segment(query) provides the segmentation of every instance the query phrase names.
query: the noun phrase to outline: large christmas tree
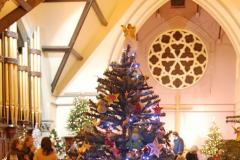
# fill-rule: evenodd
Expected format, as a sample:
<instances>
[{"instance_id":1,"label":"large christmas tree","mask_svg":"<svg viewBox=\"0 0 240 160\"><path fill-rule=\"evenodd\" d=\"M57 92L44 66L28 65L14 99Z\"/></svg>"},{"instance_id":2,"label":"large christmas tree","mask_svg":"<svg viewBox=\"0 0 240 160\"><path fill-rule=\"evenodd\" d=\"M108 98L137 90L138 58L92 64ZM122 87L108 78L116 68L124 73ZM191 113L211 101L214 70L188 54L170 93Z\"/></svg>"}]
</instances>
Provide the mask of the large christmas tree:
<instances>
[{"instance_id":1,"label":"large christmas tree","mask_svg":"<svg viewBox=\"0 0 240 160\"><path fill-rule=\"evenodd\" d=\"M135 27L128 25L127 27L123 26L126 39L126 44L123 51L120 63L113 62L105 72L103 78L98 78L98 83L97 92L98 90L97 102L90 101L90 107L91 113L87 114L93 118L96 126L93 133L80 132L78 137L82 140L79 148L83 148L85 152L81 154L81 158L85 160L94 160L98 159L105 160L136 160L140 159L157 160L164 160L173 159L173 155L168 148L167 143L168 137L163 127L163 123L160 121L160 117L166 114L161 112L161 108L159 105L160 100L158 95L155 95L151 87L149 87L146 80L149 79L143 75L139 69L140 65L135 61L136 51L132 46L134 46L135 31Z\"/></svg>"},{"instance_id":2,"label":"large christmas tree","mask_svg":"<svg viewBox=\"0 0 240 160\"><path fill-rule=\"evenodd\" d=\"M218 156L221 145L223 141L222 140L222 136L218 127L216 124L216 122L213 122L212 125L209 130L208 137L207 141L206 142L201 151L206 155L210 157L214 157Z\"/></svg>"}]
</instances>

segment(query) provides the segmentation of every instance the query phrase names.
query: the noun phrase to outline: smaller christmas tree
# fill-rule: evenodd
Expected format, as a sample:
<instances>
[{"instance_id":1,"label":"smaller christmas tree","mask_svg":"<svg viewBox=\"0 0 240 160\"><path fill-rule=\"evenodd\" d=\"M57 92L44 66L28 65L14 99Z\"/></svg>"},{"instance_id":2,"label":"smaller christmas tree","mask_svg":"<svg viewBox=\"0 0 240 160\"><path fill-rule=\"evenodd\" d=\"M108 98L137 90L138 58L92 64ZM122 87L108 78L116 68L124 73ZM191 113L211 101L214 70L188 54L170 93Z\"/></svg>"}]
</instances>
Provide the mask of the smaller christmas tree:
<instances>
[{"instance_id":1,"label":"smaller christmas tree","mask_svg":"<svg viewBox=\"0 0 240 160\"><path fill-rule=\"evenodd\" d=\"M92 128L93 124L92 119L90 116L86 115L86 113L90 113L89 105L89 101L85 99L79 98L81 97L76 97L73 102L75 107L71 110L68 120L67 124L67 128L74 133L78 134L79 131L82 130L86 131L91 132L93 127Z\"/></svg>"},{"instance_id":2,"label":"smaller christmas tree","mask_svg":"<svg viewBox=\"0 0 240 160\"><path fill-rule=\"evenodd\" d=\"M53 142L53 144L59 157L62 155L63 155L64 151L65 151L64 146L64 145L63 141L59 138L55 129L52 129L49 136L50 138Z\"/></svg>"},{"instance_id":3,"label":"smaller christmas tree","mask_svg":"<svg viewBox=\"0 0 240 160\"><path fill-rule=\"evenodd\" d=\"M218 126L217 128L216 122L213 122L213 123L209 130L208 137L207 141L206 142L201 151L206 155L210 157L214 157L218 156L219 152L222 142L222 136L220 132Z\"/></svg>"}]
</instances>

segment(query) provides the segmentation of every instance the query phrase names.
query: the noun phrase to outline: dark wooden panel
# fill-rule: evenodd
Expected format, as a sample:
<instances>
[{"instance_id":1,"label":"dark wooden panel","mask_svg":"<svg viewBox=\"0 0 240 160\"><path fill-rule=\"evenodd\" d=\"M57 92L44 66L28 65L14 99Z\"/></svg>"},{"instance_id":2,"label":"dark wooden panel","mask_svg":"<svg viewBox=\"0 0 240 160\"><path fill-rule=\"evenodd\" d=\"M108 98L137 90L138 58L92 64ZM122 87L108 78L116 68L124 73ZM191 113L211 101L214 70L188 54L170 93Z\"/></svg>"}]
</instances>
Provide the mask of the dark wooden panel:
<instances>
[{"instance_id":1,"label":"dark wooden panel","mask_svg":"<svg viewBox=\"0 0 240 160\"><path fill-rule=\"evenodd\" d=\"M30 54L34 54L41 55L41 50L35 49L30 49Z\"/></svg>"},{"instance_id":2,"label":"dark wooden panel","mask_svg":"<svg viewBox=\"0 0 240 160\"><path fill-rule=\"evenodd\" d=\"M6 31L4 32L5 34L4 35L8 37L13 37L11 38L17 39L18 38L18 34L14 32L10 31Z\"/></svg>"},{"instance_id":3,"label":"dark wooden panel","mask_svg":"<svg viewBox=\"0 0 240 160\"><path fill-rule=\"evenodd\" d=\"M46 0L43 2L83 2L87 0L85 0Z\"/></svg>"},{"instance_id":4,"label":"dark wooden panel","mask_svg":"<svg viewBox=\"0 0 240 160\"><path fill-rule=\"evenodd\" d=\"M97 2L95 1L97 0L94 0L92 5L93 9L96 14L102 25L107 26L108 24L108 23L101 10Z\"/></svg>"},{"instance_id":5,"label":"dark wooden panel","mask_svg":"<svg viewBox=\"0 0 240 160\"><path fill-rule=\"evenodd\" d=\"M171 6L174 7L185 7L185 0L171 0Z\"/></svg>"},{"instance_id":6,"label":"dark wooden panel","mask_svg":"<svg viewBox=\"0 0 240 160\"><path fill-rule=\"evenodd\" d=\"M12 64L16 64L17 66L18 62L18 59L15 58L5 57L4 60L5 63Z\"/></svg>"},{"instance_id":7,"label":"dark wooden panel","mask_svg":"<svg viewBox=\"0 0 240 160\"><path fill-rule=\"evenodd\" d=\"M31 71L30 74L31 76L36 77L41 77L41 72L39 72Z\"/></svg>"}]
</instances>

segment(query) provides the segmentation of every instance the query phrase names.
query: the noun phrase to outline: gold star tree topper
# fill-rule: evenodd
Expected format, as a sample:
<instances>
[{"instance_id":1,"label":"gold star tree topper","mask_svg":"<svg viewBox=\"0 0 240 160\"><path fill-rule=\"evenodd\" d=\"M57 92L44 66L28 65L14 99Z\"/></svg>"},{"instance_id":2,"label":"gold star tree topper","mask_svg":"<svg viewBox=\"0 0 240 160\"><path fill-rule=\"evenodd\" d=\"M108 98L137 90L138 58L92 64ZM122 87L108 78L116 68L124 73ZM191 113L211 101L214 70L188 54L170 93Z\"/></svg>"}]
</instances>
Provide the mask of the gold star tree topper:
<instances>
[{"instance_id":1,"label":"gold star tree topper","mask_svg":"<svg viewBox=\"0 0 240 160\"><path fill-rule=\"evenodd\" d=\"M136 27L130 24L126 25L121 25L124 35L125 38L124 43L125 46L130 45L135 51L137 47L136 38Z\"/></svg>"}]
</instances>

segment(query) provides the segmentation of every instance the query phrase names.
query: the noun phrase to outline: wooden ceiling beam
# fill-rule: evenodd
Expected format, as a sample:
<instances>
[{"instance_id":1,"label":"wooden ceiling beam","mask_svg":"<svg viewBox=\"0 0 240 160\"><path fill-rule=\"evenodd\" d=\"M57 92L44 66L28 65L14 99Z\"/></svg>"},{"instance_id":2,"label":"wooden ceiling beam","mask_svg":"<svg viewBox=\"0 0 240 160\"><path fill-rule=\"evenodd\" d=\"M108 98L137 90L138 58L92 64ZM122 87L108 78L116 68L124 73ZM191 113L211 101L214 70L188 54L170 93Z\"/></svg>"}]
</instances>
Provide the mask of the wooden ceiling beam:
<instances>
[{"instance_id":1,"label":"wooden ceiling beam","mask_svg":"<svg viewBox=\"0 0 240 160\"><path fill-rule=\"evenodd\" d=\"M6 0L1 0L0 3L0 12L6 2L8 1Z\"/></svg>"},{"instance_id":2,"label":"wooden ceiling beam","mask_svg":"<svg viewBox=\"0 0 240 160\"><path fill-rule=\"evenodd\" d=\"M24 42L27 42L28 41L28 37L30 37L30 34L29 36L26 28L22 20L21 19L17 22L17 26L19 30L19 31Z\"/></svg>"},{"instance_id":3,"label":"wooden ceiling beam","mask_svg":"<svg viewBox=\"0 0 240 160\"><path fill-rule=\"evenodd\" d=\"M18 20L23 16L29 12L27 11L21 6L19 6L19 7L15 9L7 15L1 19L0 20L0 32L2 32L12 24ZM45 0L27 0L28 5L32 7L31 8L29 11L35 7L39 4Z\"/></svg>"},{"instance_id":4,"label":"wooden ceiling beam","mask_svg":"<svg viewBox=\"0 0 240 160\"><path fill-rule=\"evenodd\" d=\"M27 11L30 11L32 8L26 1L22 0L16 0L16 1L21 7Z\"/></svg>"},{"instance_id":5,"label":"wooden ceiling beam","mask_svg":"<svg viewBox=\"0 0 240 160\"><path fill-rule=\"evenodd\" d=\"M75 49L72 49L71 53L76 59L80 61L84 59L83 58Z\"/></svg>"},{"instance_id":6,"label":"wooden ceiling beam","mask_svg":"<svg viewBox=\"0 0 240 160\"><path fill-rule=\"evenodd\" d=\"M56 73L52 83L51 86L51 90L53 93L55 89L58 81L63 71L65 65L67 61L72 50L78 36L81 29L88 14L93 2L93 0L88 0L86 3L80 18L76 27L70 41L68 46L71 48L67 51L65 53L58 69Z\"/></svg>"},{"instance_id":7,"label":"wooden ceiling beam","mask_svg":"<svg viewBox=\"0 0 240 160\"><path fill-rule=\"evenodd\" d=\"M71 48L68 46L42 46L42 51L47 52L66 52Z\"/></svg>"},{"instance_id":8,"label":"wooden ceiling beam","mask_svg":"<svg viewBox=\"0 0 240 160\"><path fill-rule=\"evenodd\" d=\"M97 2L95 1L97 0L94 0L92 5L93 9L97 16L102 25L107 26L108 24L108 23L101 10Z\"/></svg>"},{"instance_id":9,"label":"wooden ceiling beam","mask_svg":"<svg viewBox=\"0 0 240 160\"><path fill-rule=\"evenodd\" d=\"M85 2L87 0L46 0L43 2Z\"/></svg>"}]
</instances>

